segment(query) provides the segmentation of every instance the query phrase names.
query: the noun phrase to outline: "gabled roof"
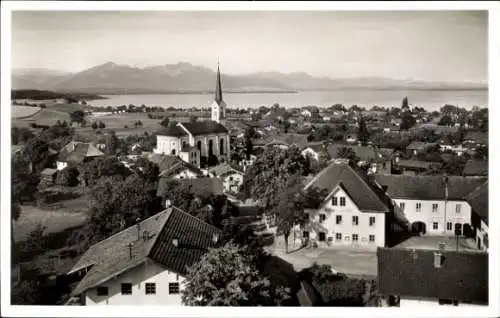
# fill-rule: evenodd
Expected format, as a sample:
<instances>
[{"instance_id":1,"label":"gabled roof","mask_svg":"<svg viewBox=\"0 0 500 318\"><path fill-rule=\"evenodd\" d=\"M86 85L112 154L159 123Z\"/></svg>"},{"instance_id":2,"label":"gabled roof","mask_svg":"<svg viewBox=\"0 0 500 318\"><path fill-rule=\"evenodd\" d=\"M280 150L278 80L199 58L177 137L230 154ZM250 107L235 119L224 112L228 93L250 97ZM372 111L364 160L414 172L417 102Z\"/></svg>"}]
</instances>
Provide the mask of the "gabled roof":
<instances>
[{"instance_id":1,"label":"gabled roof","mask_svg":"<svg viewBox=\"0 0 500 318\"><path fill-rule=\"evenodd\" d=\"M419 176L397 175L375 175L376 183L387 187L387 194L394 199L408 199L431 200L444 200L445 196L445 184L443 176ZM465 200L466 196L488 180L484 177L472 177L448 176L448 200Z\"/></svg>"},{"instance_id":2,"label":"gabled roof","mask_svg":"<svg viewBox=\"0 0 500 318\"><path fill-rule=\"evenodd\" d=\"M340 149L344 148L348 148L353 150L358 158L362 161L376 160L381 158L381 154L376 147L362 146L357 146L341 144L330 144L327 149L329 154L331 158L338 158L338 153Z\"/></svg>"},{"instance_id":3,"label":"gabled roof","mask_svg":"<svg viewBox=\"0 0 500 318\"><path fill-rule=\"evenodd\" d=\"M326 189L330 193L339 186L349 195L360 211L371 212L389 212L389 200L381 190L375 187L361 171L356 171L348 165L334 162L317 174L304 188L316 187L320 189Z\"/></svg>"},{"instance_id":4,"label":"gabled roof","mask_svg":"<svg viewBox=\"0 0 500 318\"><path fill-rule=\"evenodd\" d=\"M233 173L244 174L241 171L234 168L227 163L223 163L223 164L218 165L209 169L209 172L213 173L216 177L219 177L224 175L228 173Z\"/></svg>"},{"instance_id":5,"label":"gabled roof","mask_svg":"<svg viewBox=\"0 0 500 318\"><path fill-rule=\"evenodd\" d=\"M73 291L71 295L78 295L89 289L97 286L116 276L141 264L149 259L163 266L168 270L184 275L187 273L187 268L199 261L203 254L207 252L208 248L218 246L213 240L214 234L220 237L221 231L215 227L175 207L171 207L160 213L139 223L141 231L141 238L137 237L137 225L132 226L90 247L69 273L92 266L91 268ZM144 240L142 236L143 231L149 232L150 239ZM172 244L173 238L177 238L179 243L177 247ZM132 244L132 257L130 257L129 244Z\"/></svg>"},{"instance_id":6,"label":"gabled roof","mask_svg":"<svg viewBox=\"0 0 500 318\"><path fill-rule=\"evenodd\" d=\"M477 188L466 197L467 202L471 205L472 211L476 213L486 224L489 224L489 210L488 181L487 181Z\"/></svg>"},{"instance_id":7,"label":"gabled roof","mask_svg":"<svg viewBox=\"0 0 500 318\"><path fill-rule=\"evenodd\" d=\"M177 122L170 122L168 126L167 127L160 130L156 135L163 136L180 137L189 135L187 133L187 132L177 125Z\"/></svg>"},{"instance_id":8,"label":"gabled roof","mask_svg":"<svg viewBox=\"0 0 500 318\"><path fill-rule=\"evenodd\" d=\"M198 168L195 166L191 164L186 162L179 158L179 160L174 163L167 168L160 171L159 177L163 178L168 177L185 170L188 170L192 172L198 176L203 176L203 172Z\"/></svg>"},{"instance_id":9,"label":"gabled roof","mask_svg":"<svg viewBox=\"0 0 500 318\"><path fill-rule=\"evenodd\" d=\"M83 162L86 157L92 157L103 156L104 154L91 143L87 143L72 141L66 145L60 152L58 157L58 161L64 162L68 162L79 163Z\"/></svg>"},{"instance_id":10,"label":"gabled roof","mask_svg":"<svg viewBox=\"0 0 500 318\"><path fill-rule=\"evenodd\" d=\"M405 297L444 299L474 302L472 303L484 304L488 302L488 254L484 253L460 251L442 251L442 267L437 269L434 265L435 250L391 248L379 248L377 252L378 264L378 289L381 294Z\"/></svg>"},{"instance_id":11,"label":"gabled roof","mask_svg":"<svg viewBox=\"0 0 500 318\"><path fill-rule=\"evenodd\" d=\"M195 136L199 135L212 134L224 133L228 133L228 130L221 124L210 120L203 121L187 122L181 123L191 134ZM179 129L183 129L180 126Z\"/></svg>"},{"instance_id":12,"label":"gabled roof","mask_svg":"<svg viewBox=\"0 0 500 318\"><path fill-rule=\"evenodd\" d=\"M468 160L465 165L463 172L464 177L465 176L488 176L488 161L476 160Z\"/></svg>"}]
</instances>

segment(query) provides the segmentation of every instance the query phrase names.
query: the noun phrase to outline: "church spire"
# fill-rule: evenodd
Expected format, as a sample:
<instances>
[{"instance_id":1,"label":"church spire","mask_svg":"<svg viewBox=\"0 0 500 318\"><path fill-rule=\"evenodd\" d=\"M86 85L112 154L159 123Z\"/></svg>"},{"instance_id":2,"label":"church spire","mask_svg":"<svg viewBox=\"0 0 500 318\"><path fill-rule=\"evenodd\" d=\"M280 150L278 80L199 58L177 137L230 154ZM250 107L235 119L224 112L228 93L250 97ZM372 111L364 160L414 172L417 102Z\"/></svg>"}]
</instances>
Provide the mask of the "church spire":
<instances>
[{"instance_id":1,"label":"church spire","mask_svg":"<svg viewBox=\"0 0 500 318\"><path fill-rule=\"evenodd\" d=\"M217 79L215 93L215 102L219 103L223 100L222 91L221 79L220 74L219 62L218 60L217 69Z\"/></svg>"}]
</instances>

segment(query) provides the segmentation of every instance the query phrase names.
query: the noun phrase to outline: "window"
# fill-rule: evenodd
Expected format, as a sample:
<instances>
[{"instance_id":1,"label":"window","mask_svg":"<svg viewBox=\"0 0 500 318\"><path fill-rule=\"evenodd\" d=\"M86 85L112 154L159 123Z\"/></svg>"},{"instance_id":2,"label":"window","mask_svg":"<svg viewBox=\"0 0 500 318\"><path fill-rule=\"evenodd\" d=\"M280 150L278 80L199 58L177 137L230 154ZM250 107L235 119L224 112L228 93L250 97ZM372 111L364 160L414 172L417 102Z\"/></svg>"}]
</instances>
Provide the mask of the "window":
<instances>
[{"instance_id":1,"label":"window","mask_svg":"<svg viewBox=\"0 0 500 318\"><path fill-rule=\"evenodd\" d=\"M303 238L307 238L305 239L309 238L309 232L308 231L304 231L303 234Z\"/></svg>"},{"instance_id":2,"label":"window","mask_svg":"<svg viewBox=\"0 0 500 318\"><path fill-rule=\"evenodd\" d=\"M358 234L352 234L352 240L353 242L357 242L358 240Z\"/></svg>"},{"instance_id":3,"label":"window","mask_svg":"<svg viewBox=\"0 0 500 318\"><path fill-rule=\"evenodd\" d=\"M403 212L405 208L405 203L403 202L401 202L400 204L400 208Z\"/></svg>"},{"instance_id":4,"label":"window","mask_svg":"<svg viewBox=\"0 0 500 318\"><path fill-rule=\"evenodd\" d=\"M177 283L169 283L169 294L179 294L179 283L175 282Z\"/></svg>"},{"instance_id":5,"label":"window","mask_svg":"<svg viewBox=\"0 0 500 318\"><path fill-rule=\"evenodd\" d=\"M461 204L456 204L456 214L460 214L461 212Z\"/></svg>"},{"instance_id":6,"label":"window","mask_svg":"<svg viewBox=\"0 0 500 318\"><path fill-rule=\"evenodd\" d=\"M452 222L447 222L447 230L450 231L452 230Z\"/></svg>"},{"instance_id":7,"label":"window","mask_svg":"<svg viewBox=\"0 0 500 318\"><path fill-rule=\"evenodd\" d=\"M131 295L132 293L132 284L130 283L122 283L121 286L121 294L124 295Z\"/></svg>"},{"instance_id":8,"label":"window","mask_svg":"<svg viewBox=\"0 0 500 318\"><path fill-rule=\"evenodd\" d=\"M416 212L421 212L421 203L416 203Z\"/></svg>"},{"instance_id":9,"label":"window","mask_svg":"<svg viewBox=\"0 0 500 318\"><path fill-rule=\"evenodd\" d=\"M342 222L342 216L341 215L337 215L336 218L336 224L341 224Z\"/></svg>"},{"instance_id":10,"label":"window","mask_svg":"<svg viewBox=\"0 0 500 318\"><path fill-rule=\"evenodd\" d=\"M103 287L97 287L97 296L107 296L108 294L108 287L101 286Z\"/></svg>"},{"instance_id":11,"label":"window","mask_svg":"<svg viewBox=\"0 0 500 318\"><path fill-rule=\"evenodd\" d=\"M174 149L172 149L172 153L171 151L172 155L176 155L176 150Z\"/></svg>"},{"instance_id":12,"label":"window","mask_svg":"<svg viewBox=\"0 0 500 318\"><path fill-rule=\"evenodd\" d=\"M369 242L375 242L375 235L369 235Z\"/></svg>"},{"instance_id":13,"label":"window","mask_svg":"<svg viewBox=\"0 0 500 318\"><path fill-rule=\"evenodd\" d=\"M353 225L357 226L358 224L358 220L359 222L358 216L354 216L353 215L352 220Z\"/></svg>"},{"instance_id":14,"label":"window","mask_svg":"<svg viewBox=\"0 0 500 318\"><path fill-rule=\"evenodd\" d=\"M233 177L232 176L228 178L230 179L228 180L233 181Z\"/></svg>"},{"instance_id":15,"label":"window","mask_svg":"<svg viewBox=\"0 0 500 318\"><path fill-rule=\"evenodd\" d=\"M145 286L145 294L147 295L151 295L156 294L156 284L154 283L146 283Z\"/></svg>"},{"instance_id":16,"label":"window","mask_svg":"<svg viewBox=\"0 0 500 318\"><path fill-rule=\"evenodd\" d=\"M433 205L432 203L432 212L437 212L438 208L438 204L434 203Z\"/></svg>"},{"instance_id":17,"label":"window","mask_svg":"<svg viewBox=\"0 0 500 318\"><path fill-rule=\"evenodd\" d=\"M369 219L369 225L372 226L375 224L376 218L373 216L372 215Z\"/></svg>"},{"instance_id":18,"label":"window","mask_svg":"<svg viewBox=\"0 0 500 318\"><path fill-rule=\"evenodd\" d=\"M336 237L335 235L336 241L341 241L342 239L342 234L340 233L336 233Z\"/></svg>"},{"instance_id":19,"label":"window","mask_svg":"<svg viewBox=\"0 0 500 318\"><path fill-rule=\"evenodd\" d=\"M333 197L332 200L332 204L333 206L337 206L338 205L338 201L337 197Z\"/></svg>"},{"instance_id":20,"label":"window","mask_svg":"<svg viewBox=\"0 0 500 318\"><path fill-rule=\"evenodd\" d=\"M319 217L319 223L323 223L326 219L326 215L324 214L320 214Z\"/></svg>"},{"instance_id":21,"label":"window","mask_svg":"<svg viewBox=\"0 0 500 318\"><path fill-rule=\"evenodd\" d=\"M319 241L325 241L326 237L326 234L323 232L319 232Z\"/></svg>"},{"instance_id":22,"label":"window","mask_svg":"<svg viewBox=\"0 0 500 318\"><path fill-rule=\"evenodd\" d=\"M344 197L340 197L340 206L345 206L346 204L346 198Z\"/></svg>"},{"instance_id":23,"label":"window","mask_svg":"<svg viewBox=\"0 0 500 318\"><path fill-rule=\"evenodd\" d=\"M433 222L433 228L434 230L438 230L438 223L437 222Z\"/></svg>"}]
</instances>

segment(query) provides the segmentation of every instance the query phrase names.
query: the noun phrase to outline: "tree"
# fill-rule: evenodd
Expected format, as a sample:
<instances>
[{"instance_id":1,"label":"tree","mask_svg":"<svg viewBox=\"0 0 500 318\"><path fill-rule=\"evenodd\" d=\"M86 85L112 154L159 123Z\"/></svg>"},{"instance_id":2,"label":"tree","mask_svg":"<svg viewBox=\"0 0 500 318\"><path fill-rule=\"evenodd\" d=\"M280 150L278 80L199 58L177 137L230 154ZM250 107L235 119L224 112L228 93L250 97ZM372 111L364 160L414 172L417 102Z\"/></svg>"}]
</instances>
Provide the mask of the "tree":
<instances>
[{"instance_id":1,"label":"tree","mask_svg":"<svg viewBox=\"0 0 500 318\"><path fill-rule=\"evenodd\" d=\"M99 121L98 127L101 129L105 128L107 126L103 123L105 122Z\"/></svg>"},{"instance_id":2,"label":"tree","mask_svg":"<svg viewBox=\"0 0 500 318\"><path fill-rule=\"evenodd\" d=\"M134 125L135 128L142 127L143 126L142 121L139 120L135 122Z\"/></svg>"},{"instance_id":3,"label":"tree","mask_svg":"<svg viewBox=\"0 0 500 318\"><path fill-rule=\"evenodd\" d=\"M475 159L480 160L487 160L488 158L488 148L487 146L485 147L478 147L475 152L474 157Z\"/></svg>"},{"instance_id":4,"label":"tree","mask_svg":"<svg viewBox=\"0 0 500 318\"><path fill-rule=\"evenodd\" d=\"M269 279L260 274L255 264L254 259L246 254L244 249L233 244L227 244L222 247L209 250L202 259L190 268L186 277L186 288L182 290L182 301L184 305L199 306L273 306L280 305L290 298L290 290L282 288L273 289Z\"/></svg>"},{"instance_id":5,"label":"tree","mask_svg":"<svg viewBox=\"0 0 500 318\"><path fill-rule=\"evenodd\" d=\"M358 137L361 142L363 146L366 146L370 137L370 135L365 121L363 117L362 116L359 122Z\"/></svg>"},{"instance_id":6,"label":"tree","mask_svg":"<svg viewBox=\"0 0 500 318\"><path fill-rule=\"evenodd\" d=\"M168 117L165 117L160 123L161 126L165 128L167 128L169 126L169 122L170 122Z\"/></svg>"},{"instance_id":7,"label":"tree","mask_svg":"<svg viewBox=\"0 0 500 318\"><path fill-rule=\"evenodd\" d=\"M77 110L71 113L70 114L70 118L72 122L76 122L82 124L84 123L85 119L85 113L81 110Z\"/></svg>"},{"instance_id":8,"label":"tree","mask_svg":"<svg viewBox=\"0 0 500 318\"><path fill-rule=\"evenodd\" d=\"M142 157L137 160L136 165L139 171L139 174L146 180L151 183L156 183L158 180L160 171L158 165Z\"/></svg>"},{"instance_id":9,"label":"tree","mask_svg":"<svg viewBox=\"0 0 500 318\"><path fill-rule=\"evenodd\" d=\"M438 123L438 125L443 126L448 126L452 125L452 120L450 116L446 115L442 116Z\"/></svg>"},{"instance_id":10,"label":"tree","mask_svg":"<svg viewBox=\"0 0 500 318\"><path fill-rule=\"evenodd\" d=\"M91 128L95 130L98 128L98 124L94 121L91 125Z\"/></svg>"},{"instance_id":11,"label":"tree","mask_svg":"<svg viewBox=\"0 0 500 318\"><path fill-rule=\"evenodd\" d=\"M318 168L321 170L326 167L331 160L331 157L329 153L326 145L324 145L322 149L319 151L318 156Z\"/></svg>"},{"instance_id":12,"label":"tree","mask_svg":"<svg viewBox=\"0 0 500 318\"><path fill-rule=\"evenodd\" d=\"M39 179L35 174L31 173L29 167L29 163L24 156L17 154L12 158L11 173L12 186L11 191L11 200L13 204L22 204L25 200L29 200L33 199L33 196L36 191Z\"/></svg>"},{"instance_id":13,"label":"tree","mask_svg":"<svg viewBox=\"0 0 500 318\"><path fill-rule=\"evenodd\" d=\"M76 186L78 183L78 174L79 174L78 170L74 167L68 167L58 172L56 179L56 184L66 186Z\"/></svg>"},{"instance_id":14,"label":"tree","mask_svg":"<svg viewBox=\"0 0 500 318\"><path fill-rule=\"evenodd\" d=\"M413 127L416 123L416 119L410 114L406 114L404 115L403 115L401 124L400 125L400 129L403 130L407 130Z\"/></svg>"},{"instance_id":15,"label":"tree","mask_svg":"<svg viewBox=\"0 0 500 318\"><path fill-rule=\"evenodd\" d=\"M115 176L122 179L126 177L132 173L115 157L101 157L88 162L81 163L77 168L79 173L80 178L84 185L92 185L96 183L98 179L108 176Z\"/></svg>"},{"instance_id":16,"label":"tree","mask_svg":"<svg viewBox=\"0 0 500 318\"><path fill-rule=\"evenodd\" d=\"M118 149L119 144L119 140L114 131L110 131L107 136L106 141L106 146L105 150L107 154L114 155L115 155Z\"/></svg>"},{"instance_id":17,"label":"tree","mask_svg":"<svg viewBox=\"0 0 500 318\"><path fill-rule=\"evenodd\" d=\"M33 138L27 142L25 147L24 152L31 166L32 172L36 173L40 172L47 165L49 161L49 144L40 138Z\"/></svg>"}]
</instances>

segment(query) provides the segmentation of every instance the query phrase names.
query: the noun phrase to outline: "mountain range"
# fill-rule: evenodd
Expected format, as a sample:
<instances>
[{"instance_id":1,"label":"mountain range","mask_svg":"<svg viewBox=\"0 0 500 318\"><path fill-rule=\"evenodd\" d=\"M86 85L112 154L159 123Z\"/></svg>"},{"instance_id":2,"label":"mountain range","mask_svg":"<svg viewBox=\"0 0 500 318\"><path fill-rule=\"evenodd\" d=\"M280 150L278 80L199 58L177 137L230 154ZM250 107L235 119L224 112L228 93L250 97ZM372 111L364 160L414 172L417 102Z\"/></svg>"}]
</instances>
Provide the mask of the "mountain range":
<instances>
[{"instance_id":1,"label":"mountain range","mask_svg":"<svg viewBox=\"0 0 500 318\"><path fill-rule=\"evenodd\" d=\"M214 70L184 62L171 64L152 66L141 68L107 62L107 63L74 73L39 68L35 69L12 69L12 89L38 89L62 92L83 92L97 94L132 94L210 92L214 90L216 74ZM286 74L275 72L259 72L248 74L222 74L223 87L225 92L289 92L311 90L368 89L378 90L382 89L391 90L403 89L408 90L484 90L488 88L487 84L481 83L461 83L429 82L410 80L402 80L379 77L372 77L333 79L328 77L315 77L303 72L297 72Z\"/></svg>"}]
</instances>

